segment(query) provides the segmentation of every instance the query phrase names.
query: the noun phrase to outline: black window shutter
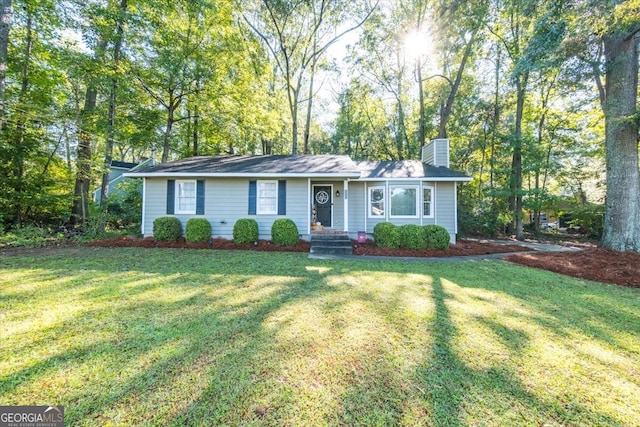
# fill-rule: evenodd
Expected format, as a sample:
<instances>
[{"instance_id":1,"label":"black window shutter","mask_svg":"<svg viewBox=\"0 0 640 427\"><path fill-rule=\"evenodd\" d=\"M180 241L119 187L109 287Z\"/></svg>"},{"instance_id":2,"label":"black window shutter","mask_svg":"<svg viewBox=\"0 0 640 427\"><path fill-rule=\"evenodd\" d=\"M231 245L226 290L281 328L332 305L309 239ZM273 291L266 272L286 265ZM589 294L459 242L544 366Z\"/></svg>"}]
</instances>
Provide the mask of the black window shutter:
<instances>
[{"instance_id":1,"label":"black window shutter","mask_svg":"<svg viewBox=\"0 0 640 427\"><path fill-rule=\"evenodd\" d=\"M205 192L205 180L197 180L196 199L196 215L204 215L205 211L204 212Z\"/></svg>"},{"instance_id":2,"label":"black window shutter","mask_svg":"<svg viewBox=\"0 0 640 427\"><path fill-rule=\"evenodd\" d=\"M175 180L168 180L167 183L167 194L166 213L169 214L174 214L175 210Z\"/></svg>"},{"instance_id":3,"label":"black window shutter","mask_svg":"<svg viewBox=\"0 0 640 427\"><path fill-rule=\"evenodd\" d=\"M254 179L253 181L249 181L249 193L248 210L248 214L251 215L256 215L257 195L257 183Z\"/></svg>"},{"instance_id":4,"label":"black window shutter","mask_svg":"<svg viewBox=\"0 0 640 427\"><path fill-rule=\"evenodd\" d=\"M282 180L278 181L278 215L286 215L286 182L285 180Z\"/></svg>"}]
</instances>

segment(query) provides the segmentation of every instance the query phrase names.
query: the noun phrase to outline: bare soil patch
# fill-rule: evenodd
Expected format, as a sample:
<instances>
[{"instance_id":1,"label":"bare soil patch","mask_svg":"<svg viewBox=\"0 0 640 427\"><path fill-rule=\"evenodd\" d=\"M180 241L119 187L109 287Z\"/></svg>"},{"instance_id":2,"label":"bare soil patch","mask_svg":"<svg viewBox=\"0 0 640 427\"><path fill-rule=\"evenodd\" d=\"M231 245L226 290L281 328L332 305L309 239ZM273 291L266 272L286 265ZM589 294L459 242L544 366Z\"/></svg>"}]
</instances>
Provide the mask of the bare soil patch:
<instances>
[{"instance_id":1,"label":"bare soil patch","mask_svg":"<svg viewBox=\"0 0 640 427\"><path fill-rule=\"evenodd\" d=\"M543 252L509 255L504 260L531 267L543 269L570 276L601 282L640 288L640 254L628 252L624 253L607 250L599 248L573 252Z\"/></svg>"}]
</instances>

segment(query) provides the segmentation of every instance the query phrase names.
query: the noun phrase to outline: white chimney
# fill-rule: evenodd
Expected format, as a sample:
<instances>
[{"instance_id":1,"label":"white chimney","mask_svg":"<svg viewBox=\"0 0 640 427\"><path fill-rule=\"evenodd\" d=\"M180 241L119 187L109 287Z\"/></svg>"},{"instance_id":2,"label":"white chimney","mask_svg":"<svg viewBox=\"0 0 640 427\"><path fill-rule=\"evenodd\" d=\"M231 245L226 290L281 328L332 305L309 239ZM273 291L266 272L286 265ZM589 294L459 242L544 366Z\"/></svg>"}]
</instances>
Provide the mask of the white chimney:
<instances>
[{"instance_id":1,"label":"white chimney","mask_svg":"<svg viewBox=\"0 0 640 427\"><path fill-rule=\"evenodd\" d=\"M431 165L449 167L449 140L445 138L440 139L434 139L428 144L422 147L422 162Z\"/></svg>"}]
</instances>

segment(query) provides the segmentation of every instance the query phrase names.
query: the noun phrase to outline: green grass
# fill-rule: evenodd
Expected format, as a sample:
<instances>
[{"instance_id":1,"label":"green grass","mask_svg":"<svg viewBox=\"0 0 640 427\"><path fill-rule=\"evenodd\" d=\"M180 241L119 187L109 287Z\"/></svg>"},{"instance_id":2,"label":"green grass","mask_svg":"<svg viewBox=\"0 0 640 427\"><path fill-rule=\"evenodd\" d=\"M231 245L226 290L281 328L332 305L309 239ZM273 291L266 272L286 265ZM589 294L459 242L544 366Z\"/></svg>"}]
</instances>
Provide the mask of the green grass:
<instances>
[{"instance_id":1,"label":"green grass","mask_svg":"<svg viewBox=\"0 0 640 427\"><path fill-rule=\"evenodd\" d=\"M305 254L186 250L84 248L44 256L0 258L0 405L65 405L66 425L598 425L640 425L640 291L579 280L495 261L475 262L385 262L308 260Z\"/></svg>"}]
</instances>

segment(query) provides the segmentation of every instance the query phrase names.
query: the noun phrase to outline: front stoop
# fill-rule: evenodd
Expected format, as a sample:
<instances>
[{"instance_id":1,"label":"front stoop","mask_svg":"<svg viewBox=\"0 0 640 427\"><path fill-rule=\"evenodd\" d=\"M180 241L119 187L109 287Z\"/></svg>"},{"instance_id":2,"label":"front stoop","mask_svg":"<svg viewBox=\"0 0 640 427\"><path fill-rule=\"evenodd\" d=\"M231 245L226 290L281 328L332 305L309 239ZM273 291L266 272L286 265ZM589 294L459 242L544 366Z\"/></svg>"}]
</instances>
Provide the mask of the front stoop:
<instances>
[{"instance_id":1,"label":"front stoop","mask_svg":"<svg viewBox=\"0 0 640 427\"><path fill-rule=\"evenodd\" d=\"M351 240L347 234L311 234L311 241L310 254L319 255L352 255L353 253Z\"/></svg>"}]
</instances>

